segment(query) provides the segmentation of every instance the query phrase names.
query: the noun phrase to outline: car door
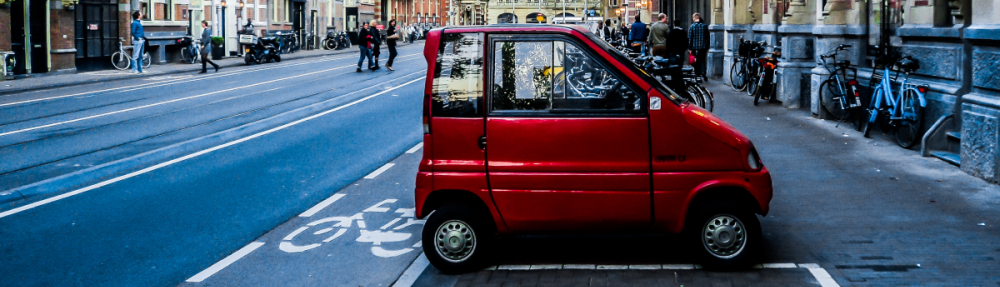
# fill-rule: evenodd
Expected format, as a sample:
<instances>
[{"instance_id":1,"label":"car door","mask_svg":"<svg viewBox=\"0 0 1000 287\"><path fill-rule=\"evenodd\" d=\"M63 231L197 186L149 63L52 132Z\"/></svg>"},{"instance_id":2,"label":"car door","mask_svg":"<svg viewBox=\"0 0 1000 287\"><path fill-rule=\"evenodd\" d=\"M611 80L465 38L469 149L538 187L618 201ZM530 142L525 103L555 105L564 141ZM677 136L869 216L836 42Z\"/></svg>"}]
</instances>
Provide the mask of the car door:
<instances>
[{"instance_id":1,"label":"car door","mask_svg":"<svg viewBox=\"0 0 1000 287\"><path fill-rule=\"evenodd\" d=\"M486 151L488 180L495 204L506 225L513 231L592 231L628 229L646 227L651 223L649 136L645 97L605 62L600 61L588 47L570 37L537 35L491 35L489 39L490 58L487 66L489 89L488 112L486 122Z\"/></svg>"}]
</instances>

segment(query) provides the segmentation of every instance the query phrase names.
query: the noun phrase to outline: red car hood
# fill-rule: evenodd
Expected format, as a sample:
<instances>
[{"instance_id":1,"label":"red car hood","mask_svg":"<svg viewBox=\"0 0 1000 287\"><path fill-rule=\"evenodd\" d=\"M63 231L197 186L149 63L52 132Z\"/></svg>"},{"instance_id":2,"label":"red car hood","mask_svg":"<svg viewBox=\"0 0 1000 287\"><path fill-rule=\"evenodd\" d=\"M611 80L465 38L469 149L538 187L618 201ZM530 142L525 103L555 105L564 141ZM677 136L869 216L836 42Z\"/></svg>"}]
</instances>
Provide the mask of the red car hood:
<instances>
[{"instance_id":1,"label":"red car hood","mask_svg":"<svg viewBox=\"0 0 1000 287\"><path fill-rule=\"evenodd\" d=\"M730 146L742 151L749 148L750 142L748 138L734 127L707 111L695 105L687 103L681 107L683 116L687 123L693 127L717 139Z\"/></svg>"}]
</instances>

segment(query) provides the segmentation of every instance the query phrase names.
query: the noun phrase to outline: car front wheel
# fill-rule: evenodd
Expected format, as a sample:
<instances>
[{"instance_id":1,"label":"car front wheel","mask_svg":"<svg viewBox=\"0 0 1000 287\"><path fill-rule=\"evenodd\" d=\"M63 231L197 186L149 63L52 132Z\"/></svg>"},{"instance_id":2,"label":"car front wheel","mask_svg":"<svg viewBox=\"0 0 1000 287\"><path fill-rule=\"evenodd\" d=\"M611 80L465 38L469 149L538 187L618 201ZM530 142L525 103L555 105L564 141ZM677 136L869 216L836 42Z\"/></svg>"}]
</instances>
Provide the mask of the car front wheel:
<instances>
[{"instance_id":1,"label":"car front wheel","mask_svg":"<svg viewBox=\"0 0 1000 287\"><path fill-rule=\"evenodd\" d=\"M761 245L760 224L755 214L744 210L732 205L722 204L713 204L703 209L690 222L689 238L693 244L699 245L699 256L705 267L713 269L730 269L746 267L753 263Z\"/></svg>"},{"instance_id":2,"label":"car front wheel","mask_svg":"<svg viewBox=\"0 0 1000 287\"><path fill-rule=\"evenodd\" d=\"M427 220L422 233L422 239L425 255L430 263L443 273L450 274L459 274L478 270L485 267L488 263L490 250L493 244L495 233L492 220L471 208L461 205L448 205L435 211Z\"/></svg>"}]
</instances>

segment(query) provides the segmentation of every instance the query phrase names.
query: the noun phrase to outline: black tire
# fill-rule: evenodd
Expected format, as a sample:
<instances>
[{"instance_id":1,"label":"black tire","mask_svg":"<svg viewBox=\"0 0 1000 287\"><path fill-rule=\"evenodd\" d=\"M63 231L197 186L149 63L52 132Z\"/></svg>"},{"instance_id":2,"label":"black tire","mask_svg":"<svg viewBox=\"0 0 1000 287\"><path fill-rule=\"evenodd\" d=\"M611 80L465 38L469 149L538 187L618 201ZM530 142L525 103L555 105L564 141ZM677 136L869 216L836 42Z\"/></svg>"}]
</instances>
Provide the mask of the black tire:
<instances>
[{"instance_id":1,"label":"black tire","mask_svg":"<svg viewBox=\"0 0 1000 287\"><path fill-rule=\"evenodd\" d=\"M714 108L714 97L712 93L703 86L699 84L697 87L701 90L701 93L703 97L703 101L705 104L704 108L710 112L712 112Z\"/></svg>"},{"instance_id":2,"label":"black tire","mask_svg":"<svg viewBox=\"0 0 1000 287\"><path fill-rule=\"evenodd\" d=\"M897 142L901 147L909 149L922 139L921 127L922 128L923 109L919 104L919 99L916 91L909 89L903 91L902 100L898 103L903 116L910 119L900 120L895 127L895 131Z\"/></svg>"},{"instance_id":3,"label":"black tire","mask_svg":"<svg viewBox=\"0 0 1000 287\"><path fill-rule=\"evenodd\" d=\"M700 90L695 87L695 84L686 84L685 90L689 96L689 100L696 105L704 109L705 108L704 97L700 94Z\"/></svg>"},{"instance_id":4,"label":"black tire","mask_svg":"<svg viewBox=\"0 0 1000 287\"><path fill-rule=\"evenodd\" d=\"M863 109L859 108L855 108L850 111L850 117L854 127L856 131L861 131L865 126L865 122L866 118L864 118L865 114Z\"/></svg>"},{"instance_id":5,"label":"black tire","mask_svg":"<svg viewBox=\"0 0 1000 287\"><path fill-rule=\"evenodd\" d=\"M273 58L274 62L279 63L281 62L281 58L280 55L274 55Z\"/></svg>"},{"instance_id":6,"label":"black tire","mask_svg":"<svg viewBox=\"0 0 1000 287\"><path fill-rule=\"evenodd\" d=\"M745 66L742 61L737 57L731 67L730 78L733 89L737 91L742 91L746 86L746 71Z\"/></svg>"},{"instance_id":7,"label":"black tire","mask_svg":"<svg viewBox=\"0 0 1000 287\"><path fill-rule=\"evenodd\" d=\"M490 264L491 253L496 237L495 225L488 213L463 205L447 205L433 212L427 220L423 228L422 239L425 255L430 263L443 273L448 274L459 274L481 270ZM451 244L458 245L450 248Z\"/></svg>"},{"instance_id":8,"label":"black tire","mask_svg":"<svg viewBox=\"0 0 1000 287\"><path fill-rule=\"evenodd\" d=\"M253 54L249 53L244 56L244 61L246 65L251 65L256 63L256 61L254 58Z\"/></svg>"},{"instance_id":9,"label":"black tire","mask_svg":"<svg viewBox=\"0 0 1000 287\"><path fill-rule=\"evenodd\" d=\"M880 111L876 110L866 110L866 112L863 112L862 115L865 116L865 125L863 129L863 136L867 138L870 134L872 126L878 124ZM872 118L874 115L875 119L873 121Z\"/></svg>"},{"instance_id":10,"label":"black tire","mask_svg":"<svg viewBox=\"0 0 1000 287\"><path fill-rule=\"evenodd\" d=\"M189 64L193 64L195 61L195 56L188 47L186 47L182 49L182 61Z\"/></svg>"},{"instance_id":11,"label":"black tire","mask_svg":"<svg viewBox=\"0 0 1000 287\"><path fill-rule=\"evenodd\" d=\"M758 90L758 93L756 93L752 96L754 97L753 104L754 106L758 106L759 105L759 101L761 97L761 92L760 94Z\"/></svg>"},{"instance_id":12,"label":"black tire","mask_svg":"<svg viewBox=\"0 0 1000 287\"><path fill-rule=\"evenodd\" d=\"M695 206L690 213L686 223L685 236L696 251L696 258L708 269L715 269L728 270L748 267L756 262L762 245L761 228L756 214L741 205L727 201L715 201L702 206Z\"/></svg>"},{"instance_id":13,"label":"black tire","mask_svg":"<svg viewBox=\"0 0 1000 287\"><path fill-rule=\"evenodd\" d=\"M149 68L151 65L151 58L148 52L143 52L142 56L143 64L143 68L144 70Z\"/></svg>"},{"instance_id":14,"label":"black tire","mask_svg":"<svg viewBox=\"0 0 1000 287\"><path fill-rule=\"evenodd\" d=\"M850 106L844 106L846 98L846 93L841 92L836 81L832 79L828 79L821 84L819 91L820 92L821 106L825 109L826 113L836 120L841 121L846 120L850 114L849 110Z\"/></svg>"},{"instance_id":15,"label":"black tire","mask_svg":"<svg viewBox=\"0 0 1000 287\"><path fill-rule=\"evenodd\" d=\"M748 66L748 70L746 78L746 91L748 96L755 96L760 86L759 80L761 79L761 70L758 65L753 64L756 62L752 62Z\"/></svg>"}]
</instances>

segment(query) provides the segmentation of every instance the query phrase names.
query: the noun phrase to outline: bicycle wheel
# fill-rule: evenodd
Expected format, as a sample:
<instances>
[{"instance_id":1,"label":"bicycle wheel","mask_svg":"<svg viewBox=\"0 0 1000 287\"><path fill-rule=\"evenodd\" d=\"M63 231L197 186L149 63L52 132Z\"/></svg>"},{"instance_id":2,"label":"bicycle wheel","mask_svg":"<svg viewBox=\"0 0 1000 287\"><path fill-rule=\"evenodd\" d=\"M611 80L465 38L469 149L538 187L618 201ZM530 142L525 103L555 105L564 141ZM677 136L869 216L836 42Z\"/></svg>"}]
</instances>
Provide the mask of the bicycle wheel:
<instances>
[{"instance_id":1,"label":"bicycle wheel","mask_svg":"<svg viewBox=\"0 0 1000 287\"><path fill-rule=\"evenodd\" d=\"M114 53L111 58L112 65L119 70L126 70L130 67L131 63L131 59L129 58L123 53L119 51Z\"/></svg>"},{"instance_id":2,"label":"bicycle wheel","mask_svg":"<svg viewBox=\"0 0 1000 287\"><path fill-rule=\"evenodd\" d=\"M881 87L879 86L874 89L874 91L870 107L862 112L861 115L865 117L865 125L863 129L863 137L869 137L870 132L872 127L878 122L879 114L881 113L877 105L881 101L882 93Z\"/></svg>"},{"instance_id":3,"label":"bicycle wheel","mask_svg":"<svg viewBox=\"0 0 1000 287\"><path fill-rule=\"evenodd\" d=\"M710 112L712 112L714 108L714 95L706 88L702 85L697 85L697 86L701 91L702 96L704 97L703 101L705 104L705 109L709 111Z\"/></svg>"},{"instance_id":4,"label":"bicycle wheel","mask_svg":"<svg viewBox=\"0 0 1000 287\"><path fill-rule=\"evenodd\" d=\"M696 88L694 84L688 83L687 82L685 89L688 94L691 101L698 106L702 108L705 108L704 102L699 90Z\"/></svg>"},{"instance_id":5,"label":"bicycle wheel","mask_svg":"<svg viewBox=\"0 0 1000 287\"><path fill-rule=\"evenodd\" d=\"M148 52L143 52L142 56L143 66L142 64L144 70L150 67L151 65L151 58Z\"/></svg>"},{"instance_id":6,"label":"bicycle wheel","mask_svg":"<svg viewBox=\"0 0 1000 287\"><path fill-rule=\"evenodd\" d=\"M735 58L730 72L730 78L733 89L737 91L740 91L744 89L746 84L745 81L746 73L745 66L739 58Z\"/></svg>"},{"instance_id":7,"label":"bicycle wheel","mask_svg":"<svg viewBox=\"0 0 1000 287\"><path fill-rule=\"evenodd\" d=\"M761 71L760 66L754 62L750 62L747 66L747 71L748 69L746 80L747 85L746 90L748 96L754 96L756 93L760 85L759 81L761 77Z\"/></svg>"},{"instance_id":8,"label":"bicycle wheel","mask_svg":"<svg viewBox=\"0 0 1000 287\"><path fill-rule=\"evenodd\" d=\"M902 118L895 126L895 131L897 142L901 147L909 149L913 147L922 137L921 131L922 125L922 115L923 109L920 104L917 92L912 89L903 90L902 100L898 103Z\"/></svg>"},{"instance_id":9,"label":"bicycle wheel","mask_svg":"<svg viewBox=\"0 0 1000 287\"><path fill-rule=\"evenodd\" d=\"M845 106L846 95L842 92L840 87L835 79L828 79L822 83L819 90L820 94L821 104L828 115L839 121L843 121L850 115L849 110L849 106Z\"/></svg>"}]
</instances>

